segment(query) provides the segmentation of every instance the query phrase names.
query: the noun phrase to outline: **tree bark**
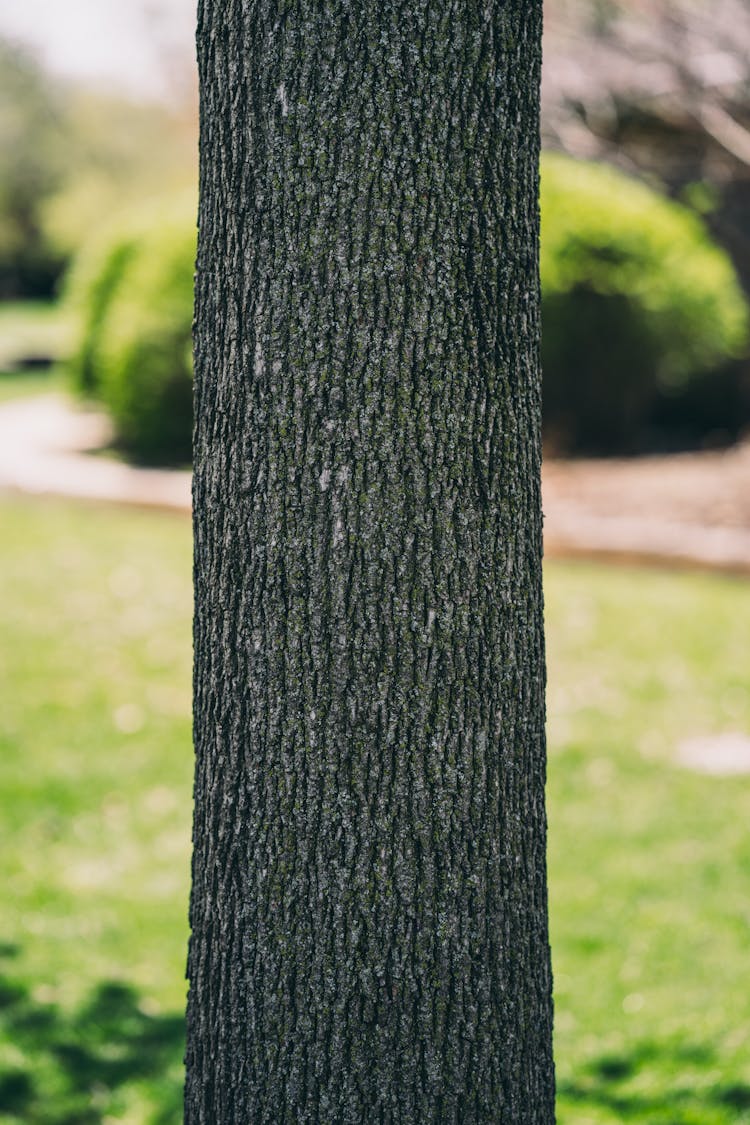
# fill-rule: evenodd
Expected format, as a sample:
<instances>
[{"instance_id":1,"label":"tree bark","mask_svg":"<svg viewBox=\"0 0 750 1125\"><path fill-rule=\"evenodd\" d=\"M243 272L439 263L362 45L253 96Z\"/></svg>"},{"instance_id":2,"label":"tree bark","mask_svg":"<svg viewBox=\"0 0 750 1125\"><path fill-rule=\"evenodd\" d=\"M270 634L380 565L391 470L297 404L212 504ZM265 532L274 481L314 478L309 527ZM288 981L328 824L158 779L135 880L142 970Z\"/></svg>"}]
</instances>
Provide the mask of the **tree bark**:
<instances>
[{"instance_id":1,"label":"tree bark","mask_svg":"<svg viewBox=\"0 0 750 1125\"><path fill-rule=\"evenodd\" d=\"M544 661L541 582L540 417L537 170L541 0L201 0L197 33L201 87L201 189L195 335L195 806L186 1097L187 1124L546 1123L554 1121L545 859Z\"/></svg>"}]
</instances>

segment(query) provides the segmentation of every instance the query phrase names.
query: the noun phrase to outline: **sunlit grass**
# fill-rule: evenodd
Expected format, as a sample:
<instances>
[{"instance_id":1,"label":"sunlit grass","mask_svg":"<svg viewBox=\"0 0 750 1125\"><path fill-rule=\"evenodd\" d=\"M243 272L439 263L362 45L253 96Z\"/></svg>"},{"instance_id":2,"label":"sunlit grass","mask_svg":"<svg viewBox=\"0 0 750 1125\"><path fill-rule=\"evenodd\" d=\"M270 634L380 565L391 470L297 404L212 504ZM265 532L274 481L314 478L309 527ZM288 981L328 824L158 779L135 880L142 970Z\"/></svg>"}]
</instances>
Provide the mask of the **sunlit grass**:
<instances>
[{"instance_id":1,"label":"sunlit grass","mask_svg":"<svg viewBox=\"0 0 750 1125\"><path fill-rule=\"evenodd\" d=\"M0 302L0 403L15 398L64 388L66 380L60 366L23 366L24 362L31 360L43 361L63 359L69 350L73 327L70 314L60 302L35 301Z\"/></svg>"},{"instance_id":2,"label":"sunlit grass","mask_svg":"<svg viewBox=\"0 0 750 1125\"><path fill-rule=\"evenodd\" d=\"M43 503L28 506L6 503L2 507L3 545L0 560L0 677L3 703L0 713L1 869L6 898L2 937L11 949L1 974L28 992L6 1010L8 1025L0 1066L33 1079L35 1090L19 1100L21 1121L65 1121L70 1110L88 1105L91 1088L97 1087L101 1116L85 1117L93 1122L129 1107L132 1121L156 1121L155 1106L172 1107L171 1121L177 1121L181 1044L169 1019L183 1009L191 778L189 710L190 533L186 519ZM171 1058L151 1076L148 1060L155 1058L152 1037L163 1028ZM113 1021L131 1035L130 1053L118 1070L105 1065L121 1037ZM48 1022L35 1038L19 1031L18 1023L31 1018ZM99 1033L84 1014L94 1006L97 1027L108 1022L109 1032ZM50 1051L49 1041L67 1043L67 1054Z\"/></svg>"},{"instance_id":3,"label":"sunlit grass","mask_svg":"<svg viewBox=\"0 0 750 1125\"><path fill-rule=\"evenodd\" d=\"M18 361L31 357L46 357L57 360L66 356L71 344L74 324L70 311L62 302L44 301L0 301L0 370L6 370L14 366Z\"/></svg>"},{"instance_id":4,"label":"sunlit grass","mask_svg":"<svg viewBox=\"0 0 750 1125\"><path fill-rule=\"evenodd\" d=\"M553 953L556 981L556 1039L561 1121L576 1125L628 1121L709 1124L750 1120L750 777L708 777L686 771L674 763L678 745L691 736L736 731L750 735L750 584L730 578L558 565L547 569L550 681L550 873Z\"/></svg>"},{"instance_id":5,"label":"sunlit grass","mask_svg":"<svg viewBox=\"0 0 750 1125\"><path fill-rule=\"evenodd\" d=\"M188 884L191 760L189 727L190 601L190 524L182 517L61 504L5 502L0 503L0 794L0 870L6 896L0 936L0 1121L178 1123ZM550 741L550 870L561 1122L570 1125L627 1121L679 1125L725 1125L750 1119L750 778L704 778L676 767L673 752L684 737L734 730L750 734L750 585L727 578L555 564L547 568Z\"/></svg>"},{"instance_id":6,"label":"sunlit grass","mask_svg":"<svg viewBox=\"0 0 750 1125\"><path fill-rule=\"evenodd\" d=\"M67 390L65 378L59 367L53 367L23 371L0 371L0 403L23 397L27 397L52 391Z\"/></svg>"}]
</instances>

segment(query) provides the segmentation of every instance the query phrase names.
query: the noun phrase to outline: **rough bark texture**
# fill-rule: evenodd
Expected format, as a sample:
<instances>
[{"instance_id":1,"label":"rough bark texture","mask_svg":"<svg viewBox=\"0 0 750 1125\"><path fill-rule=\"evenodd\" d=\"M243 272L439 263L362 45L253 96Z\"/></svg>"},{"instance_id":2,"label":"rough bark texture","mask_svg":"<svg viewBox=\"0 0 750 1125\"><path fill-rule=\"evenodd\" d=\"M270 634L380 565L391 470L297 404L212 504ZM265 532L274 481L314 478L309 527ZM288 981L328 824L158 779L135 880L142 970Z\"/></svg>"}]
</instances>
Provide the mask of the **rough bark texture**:
<instances>
[{"instance_id":1,"label":"rough bark texture","mask_svg":"<svg viewBox=\"0 0 750 1125\"><path fill-rule=\"evenodd\" d=\"M551 979L546 919L537 249L537 189L541 0L202 0L198 34L202 103L200 234L197 273L195 505L195 737L197 758L186 1109L189 1124L552 1123Z\"/></svg>"}]
</instances>

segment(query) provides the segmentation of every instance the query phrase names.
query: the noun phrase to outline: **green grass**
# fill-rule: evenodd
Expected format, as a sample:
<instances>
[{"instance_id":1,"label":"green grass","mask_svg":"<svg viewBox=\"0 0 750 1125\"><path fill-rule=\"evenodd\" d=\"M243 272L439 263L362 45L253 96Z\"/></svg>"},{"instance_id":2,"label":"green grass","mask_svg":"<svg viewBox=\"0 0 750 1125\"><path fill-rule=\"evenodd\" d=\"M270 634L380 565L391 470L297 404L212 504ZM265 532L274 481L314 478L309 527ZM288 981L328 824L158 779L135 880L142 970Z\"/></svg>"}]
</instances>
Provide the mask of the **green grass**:
<instances>
[{"instance_id":1,"label":"green grass","mask_svg":"<svg viewBox=\"0 0 750 1125\"><path fill-rule=\"evenodd\" d=\"M13 398L60 389L65 381L59 366L25 369L19 364L28 357L48 357L59 361L67 354L72 336L72 321L69 311L59 303L40 301L19 302L0 302L0 403Z\"/></svg>"},{"instance_id":2,"label":"green grass","mask_svg":"<svg viewBox=\"0 0 750 1125\"><path fill-rule=\"evenodd\" d=\"M59 367L53 367L37 370L21 371L0 371L0 403L23 397L54 391L67 389L64 377Z\"/></svg>"},{"instance_id":3,"label":"green grass","mask_svg":"<svg viewBox=\"0 0 750 1125\"><path fill-rule=\"evenodd\" d=\"M560 1120L578 1125L624 1121L700 1125L750 1121L750 786L749 777L715 778L687 772L674 764L675 749L683 738L726 731L750 731L750 584L728 578L587 567L549 566L547 575L550 741L550 874Z\"/></svg>"},{"instance_id":4,"label":"green grass","mask_svg":"<svg viewBox=\"0 0 750 1125\"><path fill-rule=\"evenodd\" d=\"M3 546L0 558L0 791L0 869L7 896L0 936L0 1122L176 1124L179 1120L191 775L189 716L190 548L187 519L66 504L5 502L0 506ZM750 731L750 584L726 578L553 564L547 566L550 740L550 866L560 1122L564 1125L627 1122L716 1125L750 1121L750 777L712 778L685 772L672 763L681 738L726 730Z\"/></svg>"},{"instance_id":5,"label":"green grass","mask_svg":"<svg viewBox=\"0 0 750 1125\"><path fill-rule=\"evenodd\" d=\"M189 711L190 649L190 553L188 520L58 504L2 503L3 548L0 557L0 696L1 881L6 891L0 969L5 1026L0 1051L0 1106L18 1111L0 1120L39 1122L179 1121L191 776Z\"/></svg>"},{"instance_id":6,"label":"green grass","mask_svg":"<svg viewBox=\"0 0 750 1125\"><path fill-rule=\"evenodd\" d=\"M0 301L0 369L8 369L27 356L43 356L55 359L63 358L69 349L74 325L70 312L61 302L43 301Z\"/></svg>"}]
</instances>

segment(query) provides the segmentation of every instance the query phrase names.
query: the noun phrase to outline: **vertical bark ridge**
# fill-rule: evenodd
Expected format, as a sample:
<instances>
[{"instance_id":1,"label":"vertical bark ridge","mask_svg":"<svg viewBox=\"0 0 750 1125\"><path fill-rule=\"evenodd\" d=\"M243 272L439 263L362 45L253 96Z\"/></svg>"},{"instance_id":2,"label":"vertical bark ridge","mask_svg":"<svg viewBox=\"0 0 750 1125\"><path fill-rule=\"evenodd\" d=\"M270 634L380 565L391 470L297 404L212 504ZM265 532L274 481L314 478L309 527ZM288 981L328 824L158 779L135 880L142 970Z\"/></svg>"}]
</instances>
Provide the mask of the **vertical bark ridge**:
<instances>
[{"instance_id":1,"label":"vertical bark ridge","mask_svg":"<svg viewBox=\"0 0 750 1125\"><path fill-rule=\"evenodd\" d=\"M196 282L195 583L195 814L185 1121L189 1123L546 1123L553 1121L549 953L546 922L537 253L538 100L541 2L447 0L203 0L199 10L198 47L202 91L200 232Z\"/></svg>"}]
</instances>

